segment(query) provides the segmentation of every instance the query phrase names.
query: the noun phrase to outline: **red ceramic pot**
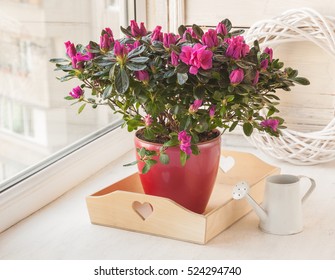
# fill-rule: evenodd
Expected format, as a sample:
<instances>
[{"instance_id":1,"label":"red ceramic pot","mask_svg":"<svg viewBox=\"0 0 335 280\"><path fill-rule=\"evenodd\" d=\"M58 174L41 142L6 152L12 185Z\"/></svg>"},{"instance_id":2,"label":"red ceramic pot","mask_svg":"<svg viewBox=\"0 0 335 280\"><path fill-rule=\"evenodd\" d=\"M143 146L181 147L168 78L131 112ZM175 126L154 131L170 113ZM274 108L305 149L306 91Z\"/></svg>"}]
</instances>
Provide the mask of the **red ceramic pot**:
<instances>
[{"instance_id":1,"label":"red ceramic pot","mask_svg":"<svg viewBox=\"0 0 335 280\"><path fill-rule=\"evenodd\" d=\"M221 137L219 136L209 141L197 144L200 151L200 155L191 155L183 167L180 162L180 151L179 147L169 147L166 152L169 156L170 160L169 164L165 165L159 162L157 157L158 163L153 166L147 174L139 174L144 191L147 194L169 198L186 208L192 211L200 214L204 212L212 192L217 175L220 158ZM141 140L135 136L135 144L136 148L145 148L149 150L153 150L158 151L162 145ZM142 170L144 163L139 161L138 166L139 170ZM137 159L140 158L136 152Z\"/></svg>"}]
</instances>

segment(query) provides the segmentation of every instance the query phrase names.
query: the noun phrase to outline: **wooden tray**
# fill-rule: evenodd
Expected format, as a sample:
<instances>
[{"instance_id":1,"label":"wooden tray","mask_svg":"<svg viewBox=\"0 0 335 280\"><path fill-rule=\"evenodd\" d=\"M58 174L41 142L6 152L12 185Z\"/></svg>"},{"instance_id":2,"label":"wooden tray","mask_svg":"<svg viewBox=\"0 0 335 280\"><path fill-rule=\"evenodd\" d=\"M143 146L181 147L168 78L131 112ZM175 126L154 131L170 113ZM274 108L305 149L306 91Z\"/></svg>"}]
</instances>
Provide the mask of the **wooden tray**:
<instances>
[{"instance_id":1,"label":"wooden tray","mask_svg":"<svg viewBox=\"0 0 335 280\"><path fill-rule=\"evenodd\" d=\"M206 244L210 240L251 211L251 206L244 200L234 201L231 194L233 186L238 182L243 180L248 182L250 186L250 194L258 203L262 203L264 188L264 181L267 176L280 173L279 168L267 164L252 154L230 151L223 151L222 155L226 158L226 162L235 161L234 166L226 173L219 169L215 186L206 210L203 214L197 214L181 206L170 199L144 194L142 188L138 174L136 173L91 195L86 198L89 215L93 224L107 226L156 235L202 244Z\"/></svg>"}]
</instances>

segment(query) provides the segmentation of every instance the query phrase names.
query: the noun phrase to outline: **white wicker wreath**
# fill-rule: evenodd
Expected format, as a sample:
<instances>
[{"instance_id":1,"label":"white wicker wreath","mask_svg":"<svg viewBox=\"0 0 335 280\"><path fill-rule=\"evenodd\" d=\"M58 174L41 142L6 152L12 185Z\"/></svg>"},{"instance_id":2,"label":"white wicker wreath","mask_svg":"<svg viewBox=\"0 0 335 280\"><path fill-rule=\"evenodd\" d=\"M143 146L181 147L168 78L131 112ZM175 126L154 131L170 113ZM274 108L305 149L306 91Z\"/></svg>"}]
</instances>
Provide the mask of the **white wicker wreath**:
<instances>
[{"instance_id":1,"label":"white wicker wreath","mask_svg":"<svg viewBox=\"0 0 335 280\"><path fill-rule=\"evenodd\" d=\"M245 36L247 42L250 43L257 39L259 40L262 47L271 46L288 42L311 41L333 57L335 58L335 17L323 16L311 9L305 8L301 9L289 10L281 15L268 20L260 21L254 24L248 31ZM272 137L264 133L256 132L250 137L248 137L253 144L264 152L279 159L284 160L297 165L311 165L330 161L335 159L335 118L333 118L325 128L319 131L305 133L287 129L282 130L282 135L279 137Z\"/></svg>"}]
</instances>

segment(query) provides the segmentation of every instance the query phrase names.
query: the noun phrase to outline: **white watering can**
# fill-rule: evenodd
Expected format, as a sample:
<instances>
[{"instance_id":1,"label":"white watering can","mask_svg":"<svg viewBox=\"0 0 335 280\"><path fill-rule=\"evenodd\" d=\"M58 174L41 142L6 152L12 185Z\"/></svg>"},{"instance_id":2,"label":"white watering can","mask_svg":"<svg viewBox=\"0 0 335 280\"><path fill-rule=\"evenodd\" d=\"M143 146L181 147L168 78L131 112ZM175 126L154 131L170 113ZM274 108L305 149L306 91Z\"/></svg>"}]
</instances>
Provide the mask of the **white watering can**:
<instances>
[{"instance_id":1,"label":"white watering can","mask_svg":"<svg viewBox=\"0 0 335 280\"><path fill-rule=\"evenodd\" d=\"M263 204L263 209L248 193L249 187L246 182L239 182L233 189L232 195L235 200L246 198L253 208L260 219L260 222L259 226L262 231L269 233L283 235L293 234L301 232L303 229L303 224L302 205L307 198L313 191L316 185L314 180L305 176L284 175L273 175L266 179L265 192ZM306 192L302 197L301 192L300 179L305 178L310 179L310 186Z\"/></svg>"}]
</instances>

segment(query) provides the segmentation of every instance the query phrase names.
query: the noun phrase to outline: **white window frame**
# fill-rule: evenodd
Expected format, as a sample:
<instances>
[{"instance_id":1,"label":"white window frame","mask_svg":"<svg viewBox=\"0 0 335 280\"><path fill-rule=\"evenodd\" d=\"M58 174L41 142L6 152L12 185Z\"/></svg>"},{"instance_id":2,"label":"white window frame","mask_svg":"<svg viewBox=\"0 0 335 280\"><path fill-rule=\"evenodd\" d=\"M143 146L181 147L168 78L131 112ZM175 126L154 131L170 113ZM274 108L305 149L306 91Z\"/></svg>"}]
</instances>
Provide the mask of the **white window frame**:
<instances>
[{"instance_id":1,"label":"white window frame","mask_svg":"<svg viewBox=\"0 0 335 280\"><path fill-rule=\"evenodd\" d=\"M35 166L34 166L5 182L8 185L6 190L0 193L0 232L2 232L11 226L30 215L41 208L59 197L95 173L133 148L133 134L120 127L120 121L92 134L69 146L55 154L51 157Z\"/></svg>"}]
</instances>

